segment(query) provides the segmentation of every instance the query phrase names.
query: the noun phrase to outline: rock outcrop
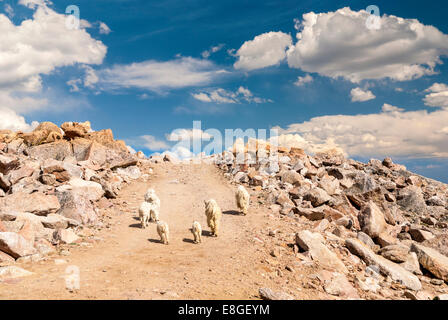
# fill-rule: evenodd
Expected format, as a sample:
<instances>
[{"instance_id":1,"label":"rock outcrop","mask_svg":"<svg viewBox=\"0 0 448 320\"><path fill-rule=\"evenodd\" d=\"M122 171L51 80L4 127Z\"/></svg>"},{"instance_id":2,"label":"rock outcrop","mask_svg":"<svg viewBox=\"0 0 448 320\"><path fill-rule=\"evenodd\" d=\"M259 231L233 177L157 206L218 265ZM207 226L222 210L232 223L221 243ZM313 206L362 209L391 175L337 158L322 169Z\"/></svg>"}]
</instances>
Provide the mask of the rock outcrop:
<instances>
[{"instance_id":1,"label":"rock outcrop","mask_svg":"<svg viewBox=\"0 0 448 320\"><path fill-rule=\"evenodd\" d=\"M326 293L357 297L344 280L353 276L359 292L377 292L378 288L388 288L394 283L403 288L403 297L415 296L409 292L422 290L422 282L437 286L440 281L448 281L448 252L446 248L448 223L448 185L409 172L404 166L395 164L389 157L382 161L373 159L366 163L347 159L336 151L321 152L311 156L299 149L278 148L278 154L270 154L271 147L256 143L256 149L245 148L247 152L243 158L236 153L237 149L212 156L206 160L215 163L232 183L245 184L252 188L252 196L272 209L272 214L299 224L295 239L295 247L299 248L325 272L331 271L341 276L326 279L322 288ZM334 289L344 283L348 291L344 293ZM383 295L387 297L387 290L381 289ZM355 274L346 271L358 270ZM361 267L358 258L364 263ZM378 281L384 283L378 287Z\"/></svg>"},{"instance_id":2,"label":"rock outcrop","mask_svg":"<svg viewBox=\"0 0 448 320\"><path fill-rule=\"evenodd\" d=\"M142 177L138 167L144 160L130 154L124 142L115 140L111 130L93 131L89 122L82 123L68 122L59 127L51 122L43 122L32 132L28 133L5 131L0 131L0 262L9 263L17 259L33 261L54 251L51 243L56 245L73 243L78 239L77 232L80 226L101 227L102 223L98 208L100 203L107 198L116 197L123 184Z\"/></svg>"}]
</instances>

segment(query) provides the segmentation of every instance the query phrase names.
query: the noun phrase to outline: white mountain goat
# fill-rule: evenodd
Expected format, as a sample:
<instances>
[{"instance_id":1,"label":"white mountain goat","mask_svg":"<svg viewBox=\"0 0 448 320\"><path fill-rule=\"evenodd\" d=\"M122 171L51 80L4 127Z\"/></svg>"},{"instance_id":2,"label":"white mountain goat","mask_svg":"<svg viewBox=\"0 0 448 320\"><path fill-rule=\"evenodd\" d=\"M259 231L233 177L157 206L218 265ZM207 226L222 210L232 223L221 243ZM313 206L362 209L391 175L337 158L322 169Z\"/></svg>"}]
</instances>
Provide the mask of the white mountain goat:
<instances>
[{"instance_id":1,"label":"white mountain goat","mask_svg":"<svg viewBox=\"0 0 448 320\"><path fill-rule=\"evenodd\" d=\"M147 227L148 226L151 214L152 206L153 205L147 202L143 202L140 206L139 211L139 217L141 222L141 226L143 229Z\"/></svg>"},{"instance_id":2,"label":"white mountain goat","mask_svg":"<svg viewBox=\"0 0 448 320\"><path fill-rule=\"evenodd\" d=\"M222 216L222 212L217 203L215 200L211 199L212 200L204 201L205 205L205 212L207 219L207 223L210 228L211 228L212 236L217 237L219 232L221 216Z\"/></svg>"},{"instance_id":3,"label":"white mountain goat","mask_svg":"<svg viewBox=\"0 0 448 320\"><path fill-rule=\"evenodd\" d=\"M146 193L144 198L146 202L153 204L154 204L157 209L160 210L160 200L156 194L154 189L148 189Z\"/></svg>"},{"instance_id":4,"label":"white mountain goat","mask_svg":"<svg viewBox=\"0 0 448 320\"><path fill-rule=\"evenodd\" d=\"M202 236L201 238L202 232L202 228L199 222L195 221L194 220L193 225L191 230L194 236L194 243L197 244L202 242Z\"/></svg>"},{"instance_id":5,"label":"white mountain goat","mask_svg":"<svg viewBox=\"0 0 448 320\"><path fill-rule=\"evenodd\" d=\"M169 243L169 228L167 223L162 221L161 221L157 223L157 229L158 235L160 236L162 244L168 245Z\"/></svg>"},{"instance_id":6,"label":"white mountain goat","mask_svg":"<svg viewBox=\"0 0 448 320\"><path fill-rule=\"evenodd\" d=\"M235 194L237 206L240 211L245 215L247 215L248 210L250 202L250 196L248 192L244 187L240 185L237 190Z\"/></svg>"}]
</instances>

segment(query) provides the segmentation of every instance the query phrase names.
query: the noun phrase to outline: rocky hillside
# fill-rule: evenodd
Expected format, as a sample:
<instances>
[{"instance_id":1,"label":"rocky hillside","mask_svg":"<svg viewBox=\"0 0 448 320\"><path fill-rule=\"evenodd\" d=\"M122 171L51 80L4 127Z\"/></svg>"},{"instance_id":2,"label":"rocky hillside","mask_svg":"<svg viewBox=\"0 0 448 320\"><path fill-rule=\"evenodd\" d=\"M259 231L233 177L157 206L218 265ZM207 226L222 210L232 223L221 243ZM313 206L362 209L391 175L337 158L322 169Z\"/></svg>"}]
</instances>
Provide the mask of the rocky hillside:
<instances>
[{"instance_id":1,"label":"rocky hillside","mask_svg":"<svg viewBox=\"0 0 448 320\"><path fill-rule=\"evenodd\" d=\"M319 271L308 285L320 287L326 292L344 298L359 298L358 292L372 293L368 298L389 298L389 294L375 295L382 289L403 290L405 297L413 299L431 299L438 293L447 293L444 282L448 281L448 185L413 174L402 165L394 164L390 158L381 161L372 159L367 164L347 159L336 152L321 153L311 156L296 148L279 148L279 163L264 160L255 161L258 152L269 153L269 145L246 155L246 164L235 165L236 153L226 152L212 158L234 184L244 184L252 188L252 198L270 207L273 216L288 222L295 234L292 245L295 253L303 262L302 267L308 263L316 263ZM260 241L273 242L281 230L267 230ZM270 256L279 257L279 246L271 251Z\"/></svg>"},{"instance_id":2,"label":"rocky hillside","mask_svg":"<svg viewBox=\"0 0 448 320\"><path fill-rule=\"evenodd\" d=\"M115 198L122 184L141 177L138 157L130 154L124 142L115 140L111 130L92 131L89 123L64 123L61 127L49 122L43 122L31 133L0 131L0 265L18 260L39 260L54 250L54 245L74 243L77 239L77 232L85 226L100 228L104 225L97 207L111 205L107 200Z\"/></svg>"},{"instance_id":3,"label":"rocky hillside","mask_svg":"<svg viewBox=\"0 0 448 320\"><path fill-rule=\"evenodd\" d=\"M266 271L257 275L256 283L260 285L259 295L266 299L288 299L299 296L302 289L308 289L326 298L355 299L448 299L448 185L408 172L404 166L393 163L391 159L371 160L367 164L348 159L334 151L310 155L297 148L279 148L279 161L272 162L257 155L270 154L270 145L257 144L254 152L246 152L244 164L236 164L236 152L226 152L203 159L208 163L214 163L221 171L210 165L220 180L215 179L209 188L229 192L220 200L229 214L234 207L232 189L219 188L228 183L220 177L220 172L236 185L243 184L250 190L252 205L247 217L232 213L234 218L232 230L247 224L247 230L240 230L240 240L249 243L254 252L238 260L256 259ZM136 193L116 199L123 185L133 182L130 187L146 186L153 167L165 162L171 162L170 166L161 165L159 172L170 172L168 185L181 183L171 179L190 166L167 155L145 159L142 153L131 154L123 141L115 140L111 130L92 131L89 123L64 123L60 128L53 123L42 123L31 133L0 131L0 277L26 271L15 266L48 259L55 252L62 256L68 244L85 244L85 234L95 235L95 231L110 227L111 216L103 214L106 208L128 213L127 218L134 219L137 202ZM190 228L190 222L181 223L176 210L195 210L202 205L203 193L197 193L192 201L188 190L182 207L162 213L167 216L172 215L172 225L182 230ZM206 174L192 190L200 190L211 176ZM126 225L127 237L134 238L137 234L145 238L145 233L137 233ZM267 282L286 291L277 292L260 286ZM141 252L157 249L145 239ZM187 180L195 180L199 171L196 166ZM219 243L224 246L232 239L218 238ZM171 193L171 188L165 186L162 190ZM227 269L222 276L227 279Z\"/></svg>"}]
</instances>

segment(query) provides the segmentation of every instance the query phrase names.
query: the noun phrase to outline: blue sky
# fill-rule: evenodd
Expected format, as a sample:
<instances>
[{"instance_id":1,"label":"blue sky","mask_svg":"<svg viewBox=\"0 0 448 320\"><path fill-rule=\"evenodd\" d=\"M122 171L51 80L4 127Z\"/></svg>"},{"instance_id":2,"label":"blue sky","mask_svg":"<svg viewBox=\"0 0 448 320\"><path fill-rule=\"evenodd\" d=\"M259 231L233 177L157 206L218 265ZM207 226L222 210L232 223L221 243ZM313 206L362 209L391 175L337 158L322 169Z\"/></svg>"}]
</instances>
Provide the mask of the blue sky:
<instances>
[{"instance_id":1,"label":"blue sky","mask_svg":"<svg viewBox=\"0 0 448 320\"><path fill-rule=\"evenodd\" d=\"M161 1L107 0L85 1L0 0L0 112L4 113L0 127L26 130L32 128L34 121L91 121L94 129L111 128L117 137L147 154L163 151L175 145L166 137L177 128L191 129L193 121L201 120L203 129L249 128L260 129L278 128L288 143L299 144L311 152L330 146L342 148L351 158L363 160L388 156L418 173L447 182L448 134L448 23L445 17L447 6L444 1L263 1ZM74 4L80 9L81 27L75 30L65 28L65 9ZM370 15L364 11L369 5L377 5L382 16L380 29L371 30L364 24Z\"/></svg>"}]
</instances>

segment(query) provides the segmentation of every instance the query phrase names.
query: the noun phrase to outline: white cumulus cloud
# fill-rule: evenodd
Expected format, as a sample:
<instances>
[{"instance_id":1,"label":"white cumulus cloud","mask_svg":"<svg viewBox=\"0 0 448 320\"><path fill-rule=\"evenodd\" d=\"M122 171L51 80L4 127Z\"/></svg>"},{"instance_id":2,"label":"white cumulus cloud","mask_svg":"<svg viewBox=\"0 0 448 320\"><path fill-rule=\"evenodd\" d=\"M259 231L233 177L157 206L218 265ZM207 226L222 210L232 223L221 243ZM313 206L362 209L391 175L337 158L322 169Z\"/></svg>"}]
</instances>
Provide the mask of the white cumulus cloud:
<instances>
[{"instance_id":1,"label":"white cumulus cloud","mask_svg":"<svg viewBox=\"0 0 448 320\"><path fill-rule=\"evenodd\" d=\"M35 121L30 124L27 123L24 117L19 115L14 111L10 109L4 108L0 108L0 130L5 130L20 131L27 132L31 131L39 125Z\"/></svg>"},{"instance_id":2,"label":"white cumulus cloud","mask_svg":"<svg viewBox=\"0 0 448 320\"><path fill-rule=\"evenodd\" d=\"M436 65L441 63L440 57L448 55L448 36L432 26L425 25L414 19L406 19L390 15L382 15L381 20L381 30L371 30L366 27L366 21L370 14L364 10L354 11L347 7L333 12L321 13L317 14L313 12L304 14L297 35L297 43L288 50L287 57L290 67L299 68L307 72L312 72L333 78L341 77L356 83L366 79L379 79L388 78L400 81L411 80L427 75L434 74Z\"/></svg>"},{"instance_id":3,"label":"white cumulus cloud","mask_svg":"<svg viewBox=\"0 0 448 320\"><path fill-rule=\"evenodd\" d=\"M443 107L448 108L448 87L446 84L438 83L434 83L433 85L426 90L425 91L429 93L425 96L424 101L427 106L436 107Z\"/></svg>"},{"instance_id":4,"label":"white cumulus cloud","mask_svg":"<svg viewBox=\"0 0 448 320\"><path fill-rule=\"evenodd\" d=\"M353 102L363 102L371 100L376 98L376 96L369 90L364 90L361 88L357 87L357 88L352 89L350 94L352 103Z\"/></svg>"},{"instance_id":5,"label":"white cumulus cloud","mask_svg":"<svg viewBox=\"0 0 448 320\"><path fill-rule=\"evenodd\" d=\"M246 41L236 53L238 60L234 65L235 69L249 70L248 71L267 67L277 65L286 58L286 49L292 45L292 37L289 35L282 32L268 32L255 37L252 41Z\"/></svg>"},{"instance_id":6,"label":"white cumulus cloud","mask_svg":"<svg viewBox=\"0 0 448 320\"><path fill-rule=\"evenodd\" d=\"M334 146L341 147L349 156L375 157L398 156L396 157L419 158L448 157L448 132L447 128L448 118L448 109L443 108L430 112L425 110L409 111L385 104L381 113L358 115L336 115L316 117L302 123L292 124L285 129L278 128L281 135L298 135L305 140L304 145L328 145L330 141Z\"/></svg>"},{"instance_id":7,"label":"white cumulus cloud","mask_svg":"<svg viewBox=\"0 0 448 320\"><path fill-rule=\"evenodd\" d=\"M308 74L304 76L305 77L299 76L296 82L294 83L295 85L300 87L305 85L305 84L313 82L313 77Z\"/></svg>"}]
</instances>

